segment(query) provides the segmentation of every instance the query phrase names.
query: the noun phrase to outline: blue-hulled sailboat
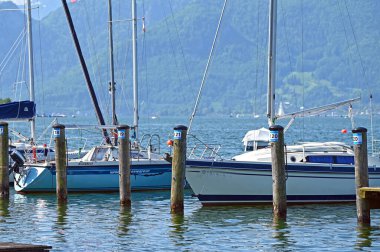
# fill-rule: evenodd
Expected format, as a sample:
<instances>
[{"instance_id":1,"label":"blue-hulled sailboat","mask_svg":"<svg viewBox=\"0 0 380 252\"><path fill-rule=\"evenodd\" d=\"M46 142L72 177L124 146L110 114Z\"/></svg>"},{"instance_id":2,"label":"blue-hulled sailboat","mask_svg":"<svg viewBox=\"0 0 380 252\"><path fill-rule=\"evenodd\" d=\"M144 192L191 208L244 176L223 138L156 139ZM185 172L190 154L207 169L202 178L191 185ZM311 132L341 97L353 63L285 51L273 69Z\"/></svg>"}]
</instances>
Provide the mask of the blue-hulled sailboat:
<instances>
[{"instance_id":1,"label":"blue-hulled sailboat","mask_svg":"<svg viewBox=\"0 0 380 252\"><path fill-rule=\"evenodd\" d=\"M105 127L99 126L106 140L106 144L93 147L83 158L77 159L69 160L67 164L67 188L69 192L110 192L119 190L119 174L118 147L112 144L108 135ZM145 190L170 189L171 183L171 163L167 161L160 155L154 152L157 148L152 145L152 140L157 136L159 145L159 137L156 135L149 135L148 144L144 149L136 140L132 146L131 155L131 190ZM49 192L55 192L56 188L56 176L55 161L47 162L28 164L24 165L15 176L15 190L20 193ZM138 118L137 111L137 70L136 37L137 30L136 19L136 7L135 0L132 0L133 44L133 77L135 105L134 112L134 123L133 127L137 141ZM80 56L83 70L97 114L100 125L104 125L101 113L97 105L96 95L91 90L92 86L83 57ZM70 14L65 0L62 1L73 36L76 37ZM75 39L78 55L81 55L79 44L76 38ZM116 116L112 115L114 124ZM114 90L111 85L112 95ZM113 83L113 77L111 77L111 83ZM111 58L110 62L114 62Z\"/></svg>"}]
</instances>

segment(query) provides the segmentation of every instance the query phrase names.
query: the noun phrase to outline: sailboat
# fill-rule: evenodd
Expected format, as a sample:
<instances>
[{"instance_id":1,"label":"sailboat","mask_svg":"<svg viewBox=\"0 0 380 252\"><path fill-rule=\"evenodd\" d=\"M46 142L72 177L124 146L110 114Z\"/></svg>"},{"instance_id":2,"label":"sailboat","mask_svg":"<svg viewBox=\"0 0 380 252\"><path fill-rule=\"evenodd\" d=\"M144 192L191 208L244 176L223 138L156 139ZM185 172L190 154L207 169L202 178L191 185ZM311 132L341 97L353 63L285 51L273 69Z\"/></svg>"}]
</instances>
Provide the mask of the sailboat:
<instances>
[{"instance_id":1,"label":"sailboat","mask_svg":"<svg viewBox=\"0 0 380 252\"><path fill-rule=\"evenodd\" d=\"M36 112L34 82L34 68L33 55L32 32L31 5L31 1L29 0L27 2L26 22L27 34L28 56L29 96L29 100L15 101L6 103L0 105L0 120L12 122L18 122L22 121L30 123L30 136L27 137L18 132L13 129L9 130L10 134L16 137L18 141L10 141L9 148L9 152L11 159L12 166L16 163L12 162L14 158L25 160L25 159L32 160L54 160L54 150L45 144L36 145L36 128L35 124ZM13 182L13 178L12 169L10 171L10 181Z\"/></svg>"},{"instance_id":2,"label":"sailboat","mask_svg":"<svg viewBox=\"0 0 380 252\"><path fill-rule=\"evenodd\" d=\"M104 145L99 145L94 147L82 158L69 160L67 164L67 188L69 192L91 192L95 191L110 192L119 190L119 172L118 147L112 144L106 132L108 126L104 126L100 110L96 110L100 124L99 128L102 129L103 135L108 142ZM140 144L134 144L131 153L131 190L143 190L170 189L171 185L171 164L160 155L154 152L154 148L151 141L158 136L153 135L149 136L147 148L142 148ZM15 190L20 193L47 192L55 192L56 184L56 170L55 161L35 164L25 165L15 176ZM133 128L137 137L138 122L137 95L137 56L136 37L137 31L136 4L135 0L132 0L133 44L133 79L135 94L134 123ZM71 17L65 0L62 1L71 28L73 28ZM97 105L96 95L93 95L93 103ZM115 124L116 115L113 115L113 123ZM86 73L85 63L82 67ZM92 86L90 81L87 82L88 86ZM111 12L111 5L109 5L110 10ZM85 74L86 78L89 74ZM113 128L117 127L113 124ZM113 80L111 76L112 85Z\"/></svg>"},{"instance_id":3,"label":"sailboat","mask_svg":"<svg viewBox=\"0 0 380 252\"><path fill-rule=\"evenodd\" d=\"M272 204L272 177L271 148L265 148L265 143L270 138L260 137L256 131L252 138L246 137L246 152L236 156L229 160L188 159L186 163L186 178L195 195L203 205L265 204ZM286 147L287 199L287 203L326 203L355 201L356 197L355 190L354 152L351 146L338 142L310 142ZM270 0L268 62L268 124L272 127L276 118L274 111L274 101L276 30L276 24L277 0ZM369 186L380 186L380 162L378 158L368 157ZM290 114L283 116L293 119L298 115L311 114L329 109L344 104L351 103L358 99L351 100Z\"/></svg>"}]
</instances>

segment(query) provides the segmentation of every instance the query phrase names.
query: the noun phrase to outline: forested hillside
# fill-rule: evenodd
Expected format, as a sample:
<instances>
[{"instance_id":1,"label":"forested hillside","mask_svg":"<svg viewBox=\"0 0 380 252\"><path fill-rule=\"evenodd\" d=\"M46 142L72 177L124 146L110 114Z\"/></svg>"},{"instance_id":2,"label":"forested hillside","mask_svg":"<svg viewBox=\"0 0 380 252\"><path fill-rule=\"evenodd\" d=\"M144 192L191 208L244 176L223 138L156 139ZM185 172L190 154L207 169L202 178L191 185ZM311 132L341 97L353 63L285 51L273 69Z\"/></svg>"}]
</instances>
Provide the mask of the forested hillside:
<instances>
[{"instance_id":1,"label":"forested hillside","mask_svg":"<svg viewBox=\"0 0 380 252\"><path fill-rule=\"evenodd\" d=\"M364 1L298 0L278 0L276 95L277 102L284 101L286 112L297 110L301 107L307 108L351 98L362 95L362 102L356 106L363 110L368 104L369 92L373 93L375 105L380 102L380 75L379 70L380 42L380 2L375 0ZM200 85L223 4L223 0L139 0L137 5L139 21L138 32L139 90L140 116L155 115L190 115ZM268 0L235 0L228 2L222 22L219 36L198 110L204 114L265 113L267 70ZM63 9L59 8L41 20L33 22L35 60L37 109L39 113L61 112L65 113L92 112L92 106L64 14ZM110 97L108 92L109 72L108 59L107 0L81 0L69 5L102 110L108 116L110 112ZM113 4L114 26L115 59L118 113L124 115L132 113L132 72L131 59L132 53L131 38L130 5L129 1L114 0ZM0 12L0 56L2 60L23 27L24 19L22 12ZM15 55L13 62L0 75L0 98L26 96L19 91L20 85L14 84L19 67L20 57ZM9 8L10 3L0 3L0 9ZM144 17L145 32L142 31ZM33 16L38 13L33 9Z\"/></svg>"}]
</instances>

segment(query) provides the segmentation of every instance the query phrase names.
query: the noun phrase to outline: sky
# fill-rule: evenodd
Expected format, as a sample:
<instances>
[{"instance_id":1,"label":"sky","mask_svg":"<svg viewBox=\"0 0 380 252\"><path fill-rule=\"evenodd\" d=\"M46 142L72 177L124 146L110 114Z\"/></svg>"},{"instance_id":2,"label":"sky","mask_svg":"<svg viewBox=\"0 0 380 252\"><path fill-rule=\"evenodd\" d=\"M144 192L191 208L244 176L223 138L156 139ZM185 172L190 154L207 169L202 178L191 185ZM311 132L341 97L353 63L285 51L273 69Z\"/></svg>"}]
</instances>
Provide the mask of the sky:
<instances>
[{"instance_id":1,"label":"sky","mask_svg":"<svg viewBox=\"0 0 380 252\"><path fill-rule=\"evenodd\" d=\"M61 1L59 0L32 0L32 10L37 4L39 7L39 18L42 18L49 14L52 11L56 9L61 6ZM11 1L20 7L20 9L23 9L24 4L26 4L26 0L13 0ZM0 0L0 2L6 2L11 0ZM33 18L37 18L38 20L38 16L34 16Z\"/></svg>"}]
</instances>

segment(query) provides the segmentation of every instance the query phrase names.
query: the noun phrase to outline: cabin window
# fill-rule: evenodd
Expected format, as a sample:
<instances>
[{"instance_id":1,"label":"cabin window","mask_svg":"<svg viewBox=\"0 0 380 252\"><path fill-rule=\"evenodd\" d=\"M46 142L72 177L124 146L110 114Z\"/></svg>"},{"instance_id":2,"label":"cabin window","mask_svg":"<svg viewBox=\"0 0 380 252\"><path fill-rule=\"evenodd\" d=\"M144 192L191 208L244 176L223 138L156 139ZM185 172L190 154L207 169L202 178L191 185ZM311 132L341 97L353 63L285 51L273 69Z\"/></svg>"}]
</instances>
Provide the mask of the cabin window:
<instances>
[{"instance_id":1,"label":"cabin window","mask_svg":"<svg viewBox=\"0 0 380 252\"><path fill-rule=\"evenodd\" d=\"M340 156L318 155L310 155L306 157L306 162L317 163L323 163L342 164L354 164L354 157L352 156Z\"/></svg>"}]
</instances>

